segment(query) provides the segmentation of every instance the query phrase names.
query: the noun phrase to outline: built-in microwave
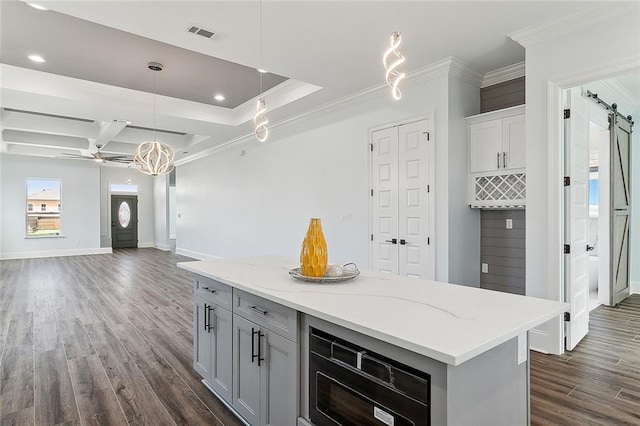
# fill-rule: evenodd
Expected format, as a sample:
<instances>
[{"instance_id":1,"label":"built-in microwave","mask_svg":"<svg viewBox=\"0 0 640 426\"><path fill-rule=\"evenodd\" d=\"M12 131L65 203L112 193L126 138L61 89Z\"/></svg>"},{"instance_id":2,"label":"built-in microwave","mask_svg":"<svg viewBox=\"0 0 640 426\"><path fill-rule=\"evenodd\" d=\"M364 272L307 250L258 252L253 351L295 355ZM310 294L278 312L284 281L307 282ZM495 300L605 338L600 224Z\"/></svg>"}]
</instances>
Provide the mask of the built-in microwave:
<instances>
[{"instance_id":1,"label":"built-in microwave","mask_svg":"<svg viewBox=\"0 0 640 426\"><path fill-rule=\"evenodd\" d=\"M387 426L424 426L430 424L430 375L390 359L319 330L311 327L310 334L309 364L310 402L309 411L311 423L318 426L362 426L366 425Z\"/></svg>"}]
</instances>

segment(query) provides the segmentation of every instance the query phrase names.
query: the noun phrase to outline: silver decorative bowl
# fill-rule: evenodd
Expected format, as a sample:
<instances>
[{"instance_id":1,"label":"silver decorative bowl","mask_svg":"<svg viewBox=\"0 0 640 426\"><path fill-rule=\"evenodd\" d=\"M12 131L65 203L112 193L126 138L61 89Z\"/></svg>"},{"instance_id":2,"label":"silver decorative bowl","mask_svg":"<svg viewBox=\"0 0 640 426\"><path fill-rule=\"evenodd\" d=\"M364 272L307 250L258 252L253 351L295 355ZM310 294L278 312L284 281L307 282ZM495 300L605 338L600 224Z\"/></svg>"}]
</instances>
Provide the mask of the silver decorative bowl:
<instances>
[{"instance_id":1,"label":"silver decorative bowl","mask_svg":"<svg viewBox=\"0 0 640 426\"><path fill-rule=\"evenodd\" d=\"M332 276L314 277L304 276L301 272L301 268L294 268L289 271L289 275L296 279L306 282L317 283L334 283L346 281L350 280L358 276L360 272L357 268L355 263L348 263L343 265L344 269L342 275L336 276Z\"/></svg>"}]
</instances>

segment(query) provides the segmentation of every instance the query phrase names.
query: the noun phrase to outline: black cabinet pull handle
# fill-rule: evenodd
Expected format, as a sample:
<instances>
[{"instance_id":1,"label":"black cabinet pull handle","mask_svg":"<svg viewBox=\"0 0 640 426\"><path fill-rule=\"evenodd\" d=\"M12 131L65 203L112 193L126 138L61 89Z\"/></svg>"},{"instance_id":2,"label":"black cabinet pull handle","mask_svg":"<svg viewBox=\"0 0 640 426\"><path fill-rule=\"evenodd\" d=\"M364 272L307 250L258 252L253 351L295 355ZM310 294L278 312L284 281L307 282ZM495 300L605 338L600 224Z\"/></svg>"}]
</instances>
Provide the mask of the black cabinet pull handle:
<instances>
[{"instance_id":1,"label":"black cabinet pull handle","mask_svg":"<svg viewBox=\"0 0 640 426\"><path fill-rule=\"evenodd\" d=\"M253 363L256 358L260 359L259 358L259 355L255 355L255 341L254 337L257 333L259 336L259 331L256 332L254 328L252 326L251 333L252 333L251 338L251 362Z\"/></svg>"},{"instance_id":2,"label":"black cabinet pull handle","mask_svg":"<svg viewBox=\"0 0 640 426\"><path fill-rule=\"evenodd\" d=\"M497 153L497 169L500 169L500 153Z\"/></svg>"},{"instance_id":3,"label":"black cabinet pull handle","mask_svg":"<svg viewBox=\"0 0 640 426\"><path fill-rule=\"evenodd\" d=\"M390 240L385 240L385 242L389 242L393 244L397 244L397 240L398 239L394 238Z\"/></svg>"},{"instance_id":4,"label":"black cabinet pull handle","mask_svg":"<svg viewBox=\"0 0 640 426\"><path fill-rule=\"evenodd\" d=\"M214 327L211 323L211 312L215 310L214 309L213 306L209 305L207 309L209 310L206 312L207 320L207 330L209 333L211 329L214 329ZM215 315L214 318L215 320Z\"/></svg>"},{"instance_id":5,"label":"black cabinet pull handle","mask_svg":"<svg viewBox=\"0 0 640 426\"><path fill-rule=\"evenodd\" d=\"M503 168L506 168L507 166L507 159L506 161L507 156L506 152L504 152L502 153L503 163Z\"/></svg>"},{"instance_id":6,"label":"black cabinet pull handle","mask_svg":"<svg viewBox=\"0 0 640 426\"><path fill-rule=\"evenodd\" d=\"M204 307L204 315L203 313L204 319L204 330L207 331L208 331L208 309L209 307L205 302Z\"/></svg>"},{"instance_id":7,"label":"black cabinet pull handle","mask_svg":"<svg viewBox=\"0 0 640 426\"><path fill-rule=\"evenodd\" d=\"M261 309L254 305L255 306L249 306L249 308L263 315L266 315L268 312L265 310Z\"/></svg>"},{"instance_id":8,"label":"black cabinet pull handle","mask_svg":"<svg viewBox=\"0 0 640 426\"><path fill-rule=\"evenodd\" d=\"M260 332L260 329L258 332L258 353L257 357L258 361L258 366L262 365L259 363L264 360L261 353L261 338L265 336L264 334Z\"/></svg>"},{"instance_id":9,"label":"black cabinet pull handle","mask_svg":"<svg viewBox=\"0 0 640 426\"><path fill-rule=\"evenodd\" d=\"M216 291L217 290L211 289L208 287L202 287L202 289L208 291L212 293L215 293Z\"/></svg>"}]
</instances>

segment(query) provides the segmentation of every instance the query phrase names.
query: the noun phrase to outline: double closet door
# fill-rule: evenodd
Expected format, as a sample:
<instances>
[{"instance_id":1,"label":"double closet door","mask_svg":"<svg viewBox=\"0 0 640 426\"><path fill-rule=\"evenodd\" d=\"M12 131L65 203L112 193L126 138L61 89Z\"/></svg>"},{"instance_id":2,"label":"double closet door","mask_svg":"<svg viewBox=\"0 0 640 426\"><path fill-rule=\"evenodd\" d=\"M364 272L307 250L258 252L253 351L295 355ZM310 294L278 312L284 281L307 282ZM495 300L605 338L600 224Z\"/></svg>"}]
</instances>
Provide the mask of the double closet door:
<instances>
[{"instance_id":1,"label":"double closet door","mask_svg":"<svg viewBox=\"0 0 640 426\"><path fill-rule=\"evenodd\" d=\"M433 185L434 143L430 135L430 118L371 132L371 247L372 269L382 272L431 279L435 279L435 264L433 210Z\"/></svg>"}]
</instances>

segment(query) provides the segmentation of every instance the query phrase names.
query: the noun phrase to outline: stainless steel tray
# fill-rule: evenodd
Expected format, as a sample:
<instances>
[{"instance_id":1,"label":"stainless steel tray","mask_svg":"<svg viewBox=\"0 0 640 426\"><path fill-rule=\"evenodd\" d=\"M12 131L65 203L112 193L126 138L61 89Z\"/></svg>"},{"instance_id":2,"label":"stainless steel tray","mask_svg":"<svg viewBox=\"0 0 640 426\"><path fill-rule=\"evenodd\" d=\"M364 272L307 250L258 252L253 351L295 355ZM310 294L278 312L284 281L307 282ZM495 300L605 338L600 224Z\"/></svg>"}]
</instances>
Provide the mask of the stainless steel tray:
<instances>
[{"instance_id":1,"label":"stainless steel tray","mask_svg":"<svg viewBox=\"0 0 640 426\"><path fill-rule=\"evenodd\" d=\"M301 268L294 268L289 271L289 275L296 279L307 282L316 283L321 283L325 284L342 282L350 280L358 276L360 272L354 263L349 263L344 265L343 264L344 270L343 275L332 277L325 276L321 277L311 277L302 275Z\"/></svg>"}]
</instances>

